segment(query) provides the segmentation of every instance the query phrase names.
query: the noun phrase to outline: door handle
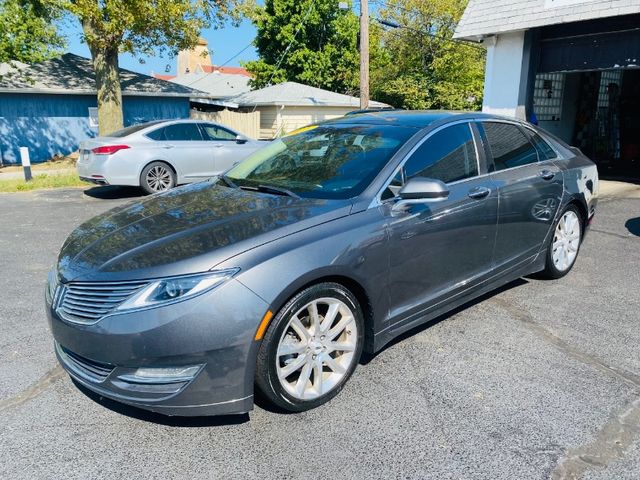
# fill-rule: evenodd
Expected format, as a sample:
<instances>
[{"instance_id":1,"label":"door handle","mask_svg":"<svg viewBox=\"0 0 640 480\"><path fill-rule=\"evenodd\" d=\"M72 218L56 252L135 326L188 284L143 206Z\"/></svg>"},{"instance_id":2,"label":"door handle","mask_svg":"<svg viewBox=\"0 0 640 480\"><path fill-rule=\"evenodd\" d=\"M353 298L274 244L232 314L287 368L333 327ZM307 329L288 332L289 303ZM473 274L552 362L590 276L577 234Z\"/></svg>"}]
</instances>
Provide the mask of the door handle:
<instances>
[{"instance_id":1,"label":"door handle","mask_svg":"<svg viewBox=\"0 0 640 480\"><path fill-rule=\"evenodd\" d=\"M555 172L548 170L545 169L545 170L540 171L539 174L540 177L545 180L550 180L554 178L555 176Z\"/></svg>"},{"instance_id":2,"label":"door handle","mask_svg":"<svg viewBox=\"0 0 640 480\"><path fill-rule=\"evenodd\" d=\"M473 199L481 199L487 197L491 192L492 191L488 188L484 187L478 187L471 189L468 193L468 197L469 197Z\"/></svg>"},{"instance_id":3,"label":"door handle","mask_svg":"<svg viewBox=\"0 0 640 480\"><path fill-rule=\"evenodd\" d=\"M168 149L174 148L174 145L165 145L161 148Z\"/></svg>"}]
</instances>

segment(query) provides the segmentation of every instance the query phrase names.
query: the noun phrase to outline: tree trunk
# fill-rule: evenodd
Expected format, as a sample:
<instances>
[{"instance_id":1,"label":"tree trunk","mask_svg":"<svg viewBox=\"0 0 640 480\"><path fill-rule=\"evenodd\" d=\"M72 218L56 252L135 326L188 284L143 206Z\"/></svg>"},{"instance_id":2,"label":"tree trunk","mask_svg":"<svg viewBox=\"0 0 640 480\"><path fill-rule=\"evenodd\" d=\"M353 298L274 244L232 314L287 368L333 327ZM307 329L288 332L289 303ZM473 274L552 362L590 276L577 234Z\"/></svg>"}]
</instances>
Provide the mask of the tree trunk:
<instances>
[{"instance_id":1,"label":"tree trunk","mask_svg":"<svg viewBox=\"0 0 640 480\"><path fill-rule=\"evenodd\" d=\"M119 73L118 56L118 51L117 47L109 47L104 49L90 48L92 55L97 93L97 98L99 133L101 135L106 135L115 131L123 128L122 96Z\"/></svg>"}]
</instances>

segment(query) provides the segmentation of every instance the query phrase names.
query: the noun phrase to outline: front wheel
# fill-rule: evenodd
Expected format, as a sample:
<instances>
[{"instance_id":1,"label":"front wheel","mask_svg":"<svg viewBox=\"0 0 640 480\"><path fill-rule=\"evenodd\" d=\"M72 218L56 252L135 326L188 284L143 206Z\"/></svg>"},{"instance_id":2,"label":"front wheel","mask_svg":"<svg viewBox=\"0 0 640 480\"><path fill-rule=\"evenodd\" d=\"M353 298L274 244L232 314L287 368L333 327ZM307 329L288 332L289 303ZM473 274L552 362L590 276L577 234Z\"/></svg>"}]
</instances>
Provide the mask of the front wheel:
<instances>
[{"instance_id":1,"label":"front wheel","mask_svg":"<svg viewBox=\"0 0 640 480\"><path fill-rule=\"evenodd\" d=\"M163 162L157 161L151 163L144 168L141 174L140 181L141 186L145 192L151 194L168 190L176 186L177 180L176 175L170 166Z\"/></svg>"},{"instance_id":2,"label":"front wheel","mask_svg":"<svg viewBox=\"0 0 640 480\"><path fill-rule=\"evenodd\" d=\"M256 384L265 397L278 407L290 411L298 412L308 410L324 404L338 394L355 369L362 351L364 336L364 318L357 299L341 285L334 283L322 283L308 288L297 294L279 311L266 333L258 353L256 373Z\"/></svg>"},{"instance_id":3,"label":"front wheel","mask_svg":"<svg viewBox=\"0 0 640 480\"><path fill-rule=\"evenodd\" d=\"M582 229L583 227L580 214L575 206L570 205L562 214L555 226L553 239L547 250L546 265L545 270L541 273L544 278L557 279L566 275L572 268L578 255L582 239Z\"/></svg>"}]
</instances>

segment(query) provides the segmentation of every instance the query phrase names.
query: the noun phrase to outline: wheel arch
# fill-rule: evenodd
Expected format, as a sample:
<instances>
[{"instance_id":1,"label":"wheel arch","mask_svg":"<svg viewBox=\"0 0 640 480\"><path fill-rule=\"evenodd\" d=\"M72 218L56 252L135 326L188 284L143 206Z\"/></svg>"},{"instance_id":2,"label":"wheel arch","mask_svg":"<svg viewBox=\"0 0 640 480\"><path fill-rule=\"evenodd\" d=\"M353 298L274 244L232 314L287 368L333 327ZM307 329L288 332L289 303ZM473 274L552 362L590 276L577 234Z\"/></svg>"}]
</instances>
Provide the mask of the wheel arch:
<instances>
[{"instance_id":1,"label":"wheel arch","mask_svg":"<svg viewBox=\"0 0 640 480\"><path fill-rule=\"evenodd\" d=\"M581 218L582 224L582 236L584 237L587 225L588 225L588 210L586 202L581 196L577 195L573 195L569 200L566 205L565 210L571 206L575 206L579 213Z\"/></svg>"},{"instance_id":2,"label":"wheel arch","mask_svg":"<svg viewBox=\"0 0 640 480\"><path fill-rule=\"evenodd\" d=\"M142 173L150 164L157 162L163 163L170 167L173 172L176 176L176 180L179 180L180 174L176 168L171 161L164 159L160 158L156 158L144 162L142 165L138 174L138 178L141 183L141 179Z\"/></svg>"},{"instance_id":3,"label":"wheel arch","mask_svg":"<svg viewBox=\"0 0 640 480\"><path fill-rule=\"evenodd\" d=\"M271 311L275 314L293 297L303 290L311 286L322 283L336 283L342 286L351 292L356 298L363 313L365 325L365 334L364 351L368 353L373 353L374 343L374 307L369 294L362 282L343 272L333 272L321 271L311 275L306 275L293 282L279 294L271 304Z\"/></svg>"}]
</instances>

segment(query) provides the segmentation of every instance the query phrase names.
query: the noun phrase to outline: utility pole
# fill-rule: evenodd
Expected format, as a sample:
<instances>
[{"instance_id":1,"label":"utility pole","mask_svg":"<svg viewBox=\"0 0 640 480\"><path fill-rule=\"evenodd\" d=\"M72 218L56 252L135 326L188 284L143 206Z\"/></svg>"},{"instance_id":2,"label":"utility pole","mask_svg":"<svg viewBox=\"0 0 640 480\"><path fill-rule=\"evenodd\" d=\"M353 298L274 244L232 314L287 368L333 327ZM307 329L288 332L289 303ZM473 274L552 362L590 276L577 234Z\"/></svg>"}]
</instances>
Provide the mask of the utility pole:
<instances>
[{"instance_id":1,"label":"utility pole","mask_svg":"<svg viewBox=\"0 0 640 480\"><path fill-rule=\"evenodd\" d=\"M368 0L360 0L361 9L360 12L360 109L367 109L369 105L369 23Z\"/></svg>"}]
</instances>

